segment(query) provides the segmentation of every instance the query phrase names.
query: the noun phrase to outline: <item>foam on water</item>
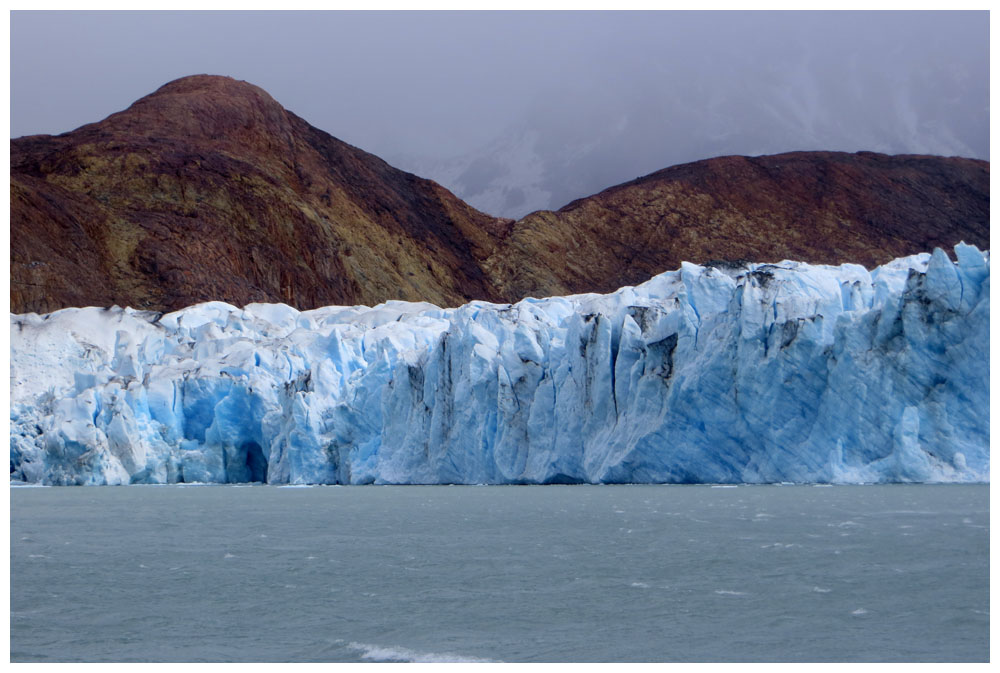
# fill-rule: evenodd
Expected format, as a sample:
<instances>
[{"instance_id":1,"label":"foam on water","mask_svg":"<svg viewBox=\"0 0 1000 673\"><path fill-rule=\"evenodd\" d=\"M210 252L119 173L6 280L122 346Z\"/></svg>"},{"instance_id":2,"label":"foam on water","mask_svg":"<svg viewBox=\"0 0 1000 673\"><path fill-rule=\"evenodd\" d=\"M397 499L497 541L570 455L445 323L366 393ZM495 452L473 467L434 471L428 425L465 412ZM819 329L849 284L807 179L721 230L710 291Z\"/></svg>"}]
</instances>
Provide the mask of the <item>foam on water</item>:
<instances>
[{"instance_id":1,"label":"foam on water","mask_svg":"<svg viewBox=\"0 0 1000 673\"><path fill-rule=\"evenodd\" d=\"M376 662L439 663L500 663L495 660L480 659L452 653L420 652L401 647L368 644L351 642L347 647L360 651L363 659Z\"/></svg>"}]
</instances>

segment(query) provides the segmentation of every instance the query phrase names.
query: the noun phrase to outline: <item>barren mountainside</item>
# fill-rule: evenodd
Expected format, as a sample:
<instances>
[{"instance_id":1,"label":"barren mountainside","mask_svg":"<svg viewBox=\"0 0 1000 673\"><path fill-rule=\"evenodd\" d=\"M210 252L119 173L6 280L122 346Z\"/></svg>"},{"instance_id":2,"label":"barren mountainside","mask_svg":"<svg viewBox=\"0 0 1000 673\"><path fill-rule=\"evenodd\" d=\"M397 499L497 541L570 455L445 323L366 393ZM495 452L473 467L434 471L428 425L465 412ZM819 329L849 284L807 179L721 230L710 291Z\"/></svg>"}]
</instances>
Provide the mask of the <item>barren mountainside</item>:
<instances>
[{"instance_id":1,"label":"barren mountainside","mask_svg":"<svg viewBox=\"0 0 1000 673\"><path fill-rule=\"evenodd\" d=\"M497 298L481 267L509 223L476 211L433 182L408 174L305 123L255 86L223 77L195 76L171 82L124 111L65 135L24 137L11 142L11 219L12 311L48 311L67 306L115 304L169 311L205 300L223 300L240 306L250 302L286 302L305 309L333 303L372 304L391 298L458 304L470 296Z\"/></svg>"},{"instance_id":2,"label":"barren mountainside","mask_svg":"<svg viewBox=\"0 0 1000 673\"><path fill-rule=\"evenodd\" d=\"M605 292L647 280L650 276L678 267L682 261L701 263L738 261L777 262L785 259L824 264L859 263L871 268L897 257L951 247L961 240L985 250L989 247L989 163L972 159L866 153L799 152L761 157L722 157L668 168L570 204L557 211L540 211L524 217L487 264L503 295Z\"/></svg>"},{"instance_id":3,"label":"barren mountainside","mask_svg":"<svg viewBox=\"0 0 1000 673\"><path fill-rule=\"evenodd\" d=\"M71 306L127 306L164 311L214 299L241 306L251 302L285 302L303 310L326 305L376 304L389 299L422 300L451 307L472 299L513 302L523 297L611 290L678 266L681 261L794 259L822 263L858 262L871 267L899 256L964 242L989 248L989 163L970 159L810 152L752 158L723 157L670 168L574 202L557 211L540 211L514 222L477 211L434 182L404 172L313 127L284 108L258 87L226 77L199 75L177 80L104 120L58 136L31 136L11 140L11 312L45 312Z\"/></svg>"}]
</instances>

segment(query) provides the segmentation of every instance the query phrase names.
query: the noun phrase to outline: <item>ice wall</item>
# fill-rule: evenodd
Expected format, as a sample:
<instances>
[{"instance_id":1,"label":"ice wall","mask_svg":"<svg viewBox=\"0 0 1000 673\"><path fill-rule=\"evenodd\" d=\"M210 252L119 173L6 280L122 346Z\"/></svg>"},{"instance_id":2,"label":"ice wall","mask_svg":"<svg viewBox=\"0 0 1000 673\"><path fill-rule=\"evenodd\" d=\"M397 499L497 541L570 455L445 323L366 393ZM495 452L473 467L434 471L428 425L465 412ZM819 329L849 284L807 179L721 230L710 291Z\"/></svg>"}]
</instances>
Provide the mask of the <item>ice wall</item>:
<instances>
[{"instance_id":1,"label":"ice wall","mask_svg":"<svg viewBox=\"0 0 1000 673\"><path fill-rule=\"evenodd\" d=\"M49 315L11 315L11 479L56 484L110 484L184 482L357 483L813 482L988 481L989 462L989 254L959 244L954 264L943 251L901 259L870 272L857 265L829 267L787 262L726 268L689 265L611 294L529 299L510 306L475 302L449 311L426 304L391 302L375 307L331 307L301 312L284 305L206 303L165 315L115 308L66 309Z\"/></svg>"}]
</instances>

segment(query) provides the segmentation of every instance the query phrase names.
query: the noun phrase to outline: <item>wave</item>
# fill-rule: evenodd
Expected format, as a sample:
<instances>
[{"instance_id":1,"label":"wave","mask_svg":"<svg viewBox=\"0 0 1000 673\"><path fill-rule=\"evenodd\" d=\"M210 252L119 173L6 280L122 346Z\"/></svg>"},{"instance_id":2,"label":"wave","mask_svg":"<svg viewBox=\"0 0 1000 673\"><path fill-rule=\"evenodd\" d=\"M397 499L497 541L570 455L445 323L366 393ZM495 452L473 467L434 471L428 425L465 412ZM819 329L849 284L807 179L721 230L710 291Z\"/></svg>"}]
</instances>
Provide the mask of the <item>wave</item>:
<instances>
[{"instance_id":1,"label":"wave","mask_svg":"<svg viewBox=\"0 0 1000 673\"><path fill-rule=\"evenodd\" d=\"M347 645L350 649L360 650L362 659L378 662L438 663L496 663L495 660L476 658L448 652L441 653L427 652L420 652L401 647L376 645L352 642Z\"/></svg>"}]
</instances>

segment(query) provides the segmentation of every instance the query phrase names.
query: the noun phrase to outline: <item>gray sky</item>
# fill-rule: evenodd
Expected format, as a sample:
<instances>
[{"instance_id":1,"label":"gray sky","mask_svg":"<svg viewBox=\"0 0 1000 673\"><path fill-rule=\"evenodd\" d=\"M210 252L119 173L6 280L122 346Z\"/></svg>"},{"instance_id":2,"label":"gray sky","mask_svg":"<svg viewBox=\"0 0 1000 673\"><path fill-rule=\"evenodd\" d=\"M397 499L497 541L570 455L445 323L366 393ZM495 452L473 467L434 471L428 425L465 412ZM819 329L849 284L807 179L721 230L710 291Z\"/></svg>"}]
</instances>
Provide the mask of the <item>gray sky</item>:
<instances>
[{"instance_id":1,"label":"gray sky","mask_svg":"<svg viewBox=\"0 0 1000 673\"><path fill-rule=\"evenodd\" d=\"M762 154L804 149L930 153L989 158L989 16L987 12L882 13L588 12L46 12L11 13L11 136L63 132L105 117L177 77L200 73L222 74L253 82L308 122L397 166L435 179L489 213L516 216L539 207L552 207L668 165L724 154Z\"/></svg>"}]
</instances>

